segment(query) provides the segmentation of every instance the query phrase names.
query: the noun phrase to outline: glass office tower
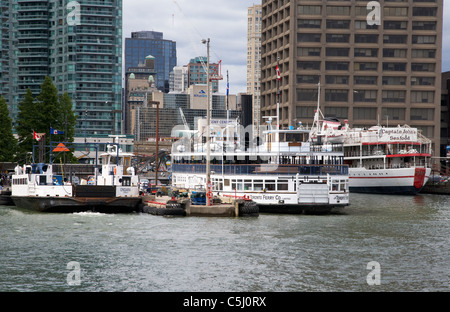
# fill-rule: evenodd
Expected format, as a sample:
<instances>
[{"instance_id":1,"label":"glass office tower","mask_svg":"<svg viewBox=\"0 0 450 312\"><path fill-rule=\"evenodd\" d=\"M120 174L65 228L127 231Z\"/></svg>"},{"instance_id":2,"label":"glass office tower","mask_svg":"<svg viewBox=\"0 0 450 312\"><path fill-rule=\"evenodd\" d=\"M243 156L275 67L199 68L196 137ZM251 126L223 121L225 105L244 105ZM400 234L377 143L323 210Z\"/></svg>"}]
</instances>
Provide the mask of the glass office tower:
<instances>
[{"instance_id":1,"label":"glass office tower","mask_svg":"<svg viewBox=\"0 0 450 312\"><path fill-rule=\"evenodd\" d=\"M176 42L163 39L163 33L151 31L142 31L138 32L133 32L130 38L125 38L125 71L132 67L138 67L139 63L144 63L147 56L151 55L155 57L155 64L156 74L155 78L156 88L161 91L167 93L170 91L170 73L177 64L176 46Z\"/></svg>"},{"instance_id":2,"label":"glass office tower","mask_svg":"<svg viewBox=\"0 0 450 312\"><path fill-rule=\"evenodd\" d=\"M122 109L121 105L122 77L122 0L105 0L100 2L95 0L37 0L31 1L9 0L8 12L3 10L2 0L2 16L8 16L7 26L1 26L8 29L10 47L8 55L9 69L5 72L3 65L1 86L5 86L5 78L4 72L9 74L9 85L10 105L13 119L17 118L17 106L28 88L32 91L34 96L38 95L45 77L50 75L60 95L67 91L74 103L74 109L79 116L76 128L76 137L121 134ZM6 42L6 33L1 31L2 43ZM6 64L5 57L2 52L2 64Z\"/></svg>"}]
</instances>

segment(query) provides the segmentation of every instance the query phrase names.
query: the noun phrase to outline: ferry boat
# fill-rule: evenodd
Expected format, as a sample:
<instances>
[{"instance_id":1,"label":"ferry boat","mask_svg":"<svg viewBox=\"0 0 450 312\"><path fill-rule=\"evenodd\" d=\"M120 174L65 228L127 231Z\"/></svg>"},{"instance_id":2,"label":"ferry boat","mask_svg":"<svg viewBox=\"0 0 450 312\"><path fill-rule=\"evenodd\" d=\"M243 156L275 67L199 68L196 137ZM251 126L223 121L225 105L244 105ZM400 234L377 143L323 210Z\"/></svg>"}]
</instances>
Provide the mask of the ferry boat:
<instances>
[{"instance_id":1,"label":"ferry boat","mask_svg":"<svg viewBox=\"0 0 450 312\"><path fill-rule=\"evenodd\" d=\"M101 154L102 165L100 170L96 168L95 175L91 176L79 185L73 185L69 182L65 181L63 176L54 174L55 164L36 164L17 166L12 176L11 197L15 205L20 208L29 209L41 212L75 212L92 211L106 213L132 212L139 210L142 200L139 194L139 179L131 165L132 153L125 153L116 145L107 145L107 152Z\"/></svg>"},{"instance_id":2,"label":"ferry boat","mask_svg":"<svg viewBox=\"0 0 450 312\"><path fill-rule=\"evenodd\" d=\"M308 136L309 131L302 129L291 129L287 130L269 129L263 132L264 142L253 147L245 147L237 133L243 133L236 130L232 135L228 124L227 128L211 129L210 160L210 189L211 195L236 198L247 198L253 200L259 206L259 212L301 214L316 214L327 213L349 205L349 189L348 166L344 164L343 146L338 144L316 145L301 139ZM206 186L207 154L204 136L200 135L193 139L182 138L172 146L172 184L173 188L194 189L201 185ZM280 138L284 136L285 140L281 142Z\"/></svg>"},{"instance_id":3,"label":"ferry boat","mask_svg":"<svg viewBox=\"0 0 450 312\"><path fill-rule=\"evenodd\" d=\"M414 195L420 192L427 182L431 173L430 161L432 153L430 140L421 134L417 128L412 128L407 125L395 127L387 127L375 126L368 128L350 128L347 120L342 124L337 120L324 118L319 109L316 114L321 118L312 126L310 140L324 144L336 141L337 137L344 144L345 162L349 167L350 192L361 193L393 194L404 195Z\"/></svg>"}]
</instances>

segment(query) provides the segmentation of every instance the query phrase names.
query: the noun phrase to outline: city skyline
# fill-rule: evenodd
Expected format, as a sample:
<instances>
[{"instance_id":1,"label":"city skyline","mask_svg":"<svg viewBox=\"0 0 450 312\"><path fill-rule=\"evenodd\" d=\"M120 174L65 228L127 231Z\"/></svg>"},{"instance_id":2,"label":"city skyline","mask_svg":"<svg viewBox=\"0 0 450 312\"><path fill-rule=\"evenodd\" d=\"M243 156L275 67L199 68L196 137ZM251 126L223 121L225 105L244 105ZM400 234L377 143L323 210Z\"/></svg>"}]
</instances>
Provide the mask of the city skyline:
<instances>
[{"instance_id":1,"label":"city skyline","mask_svg":"<svg viewBox=\"0 0 450 312\"><path fill-rule=\"evenodd\" d=\"M210 37L211 41L211 60L214 62L222 60L222 73L224 80L220 85L220 93L226 93L226 71L229 70L230 80L230 93L236 94L246 92L247 58L247 9L255 4L260 4L262 1L244 1L240 0L220 1L197 0L194 7L188 0L168 1L166 6L161 6L159 1L153 0L146 1L128 0L124 4L124 13L123 30L124 36L129 36L133 31L150 30L163 32L165 39L177 41L177 52L178 66L187 65L192 56L206 56L206 47L201 43L201 39ZM444 0L443 39L442 72L450 71L450 20L446 16L450 17L450 0ZM209 26L212 22L216 25ZM144 16L141 12L147 12Z\"/></svg>"}]
</instances>

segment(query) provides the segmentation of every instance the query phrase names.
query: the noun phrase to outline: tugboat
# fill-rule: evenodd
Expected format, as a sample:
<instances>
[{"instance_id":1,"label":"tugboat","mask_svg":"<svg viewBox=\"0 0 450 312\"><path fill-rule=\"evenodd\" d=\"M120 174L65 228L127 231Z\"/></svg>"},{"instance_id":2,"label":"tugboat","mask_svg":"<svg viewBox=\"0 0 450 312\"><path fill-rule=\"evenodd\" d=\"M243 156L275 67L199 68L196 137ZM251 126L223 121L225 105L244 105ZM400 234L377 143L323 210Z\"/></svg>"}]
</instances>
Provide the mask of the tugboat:
<instances>
[{"instance_id":1,"label":"tugboat","mask_svg":"<svg viewBox=\"0 0 450 312\"><path fill-rule=\"evenodd\" d=\"M125 153L116 145L107 145L107 152L101 155L102 165L100 170L96 168L95 175L78 185L74 185L64 180L63 176L54 174L53 164L36 164L17 166L12 177L12 191L11 198L16 206L20 208L34 210L40 212L51 212L68 213L90 211L105 213L127 213L138 211L142 208L142 198L139 194L139 179L131 165L132 153Z\"/></svg>"}]
</instances>

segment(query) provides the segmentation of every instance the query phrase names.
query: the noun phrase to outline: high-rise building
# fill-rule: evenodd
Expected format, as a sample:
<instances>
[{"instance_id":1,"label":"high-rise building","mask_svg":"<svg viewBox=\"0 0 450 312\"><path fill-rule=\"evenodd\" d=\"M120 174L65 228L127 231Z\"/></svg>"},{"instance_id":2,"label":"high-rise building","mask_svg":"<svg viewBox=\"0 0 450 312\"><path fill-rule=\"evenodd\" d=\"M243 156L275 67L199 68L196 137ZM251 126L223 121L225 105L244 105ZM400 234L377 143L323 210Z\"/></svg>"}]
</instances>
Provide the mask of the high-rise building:
<instances>
[{"instance_id":1,"label":"high-rise building","mask_svg":"<svg viewBox=\"0 0 450 312\"><path fill-rule=\"evenodd\" d=\"M140 31L131 33L131 38L125 38L125 72L131 67L138 67L139 64L144 62L146 57L149 55L155 56L155 60L156 78L155 76L156 87L163 92L169 92L170 73L177 64L176 42L163 39L163 33L151 31Z\"/></svg>"},{"instance_id":2,"label":"high-rise building","mask_svg":"<svg viewBox=\"0 0 450 312\"><path fill-rule=\"evenodd\" d=\"M121 130L122 56L122 0L107 0L101 1L39 0L29 1L14 0L10 1L2 1L2 29L1 33L2 51L2 70L1 83L3 91L8 90L13 121L17 116L17 107L27 89L31 90L34 96L38 95L45 76L51 77L60 95L66 92L72 97L75 110L79 116L75 136L97 136L113 134L119 134ZM9 41L8 49L3 45Z\"/></svg>"},{"instance_id":3,"label":"high-rise building","mask_svg":"<svg viewBox=\"0 0 450 312\"><path fill-rule=\"evenodd\" d=\"M207 62L207 57L197 57L190 60L189 64L187 65L188 69L188 77L189 81L188 84L189 86L199 84L207 84L207 75L205 70ZM211 93L215 93L219 91L219 85L218 80L211 80ZM210 78L218 69L218 63L210 63L209 68Z\"/></svg>"},{"instance_id":4,"label":"high-rise building","mask_svg":"<svg viewBox=\"0 0 450 312\"><path fill-rule=\"evenodd\" d=\"M439 150L440 129L441 65L443 15L443 0L389 0L371 2L355 0L328 1L322 0L262 0L262 62L261 107L263 115L276 116L278 81L280 85L280 117L283 128L302 121L304 125L312 122L318 99L318 83L321 82L321 109L326 116L347 119L352 127L362 126L407 124L419 129L434 142L434 151ZM279 63L281 81L277 80L276 68Z\"/></svg>"},{"instance_id":5,"label":"high-rise building","mask_svg":"<svg viewBox=\"0 0 450 312\"><path fill-rule=\"evenodd\" d=\"M248 8L248 20L247 43L247 94L252 95L253 109L253 125L258 129L259 129L261 117L260 110L260 95L261 65L261 31L262 5L254 5Z\"/></svg>"},{"instance_id":6,"label":"high-rise building","mask_svg":"<svg viewBox=\"0 0 450 312\"><path fill-rule=\"evenodd\" d=\"M176 66L170 74L170 92L184 92L187 90L188 86L188 70L187 66Z\"/></svg>"}]
</instances>

